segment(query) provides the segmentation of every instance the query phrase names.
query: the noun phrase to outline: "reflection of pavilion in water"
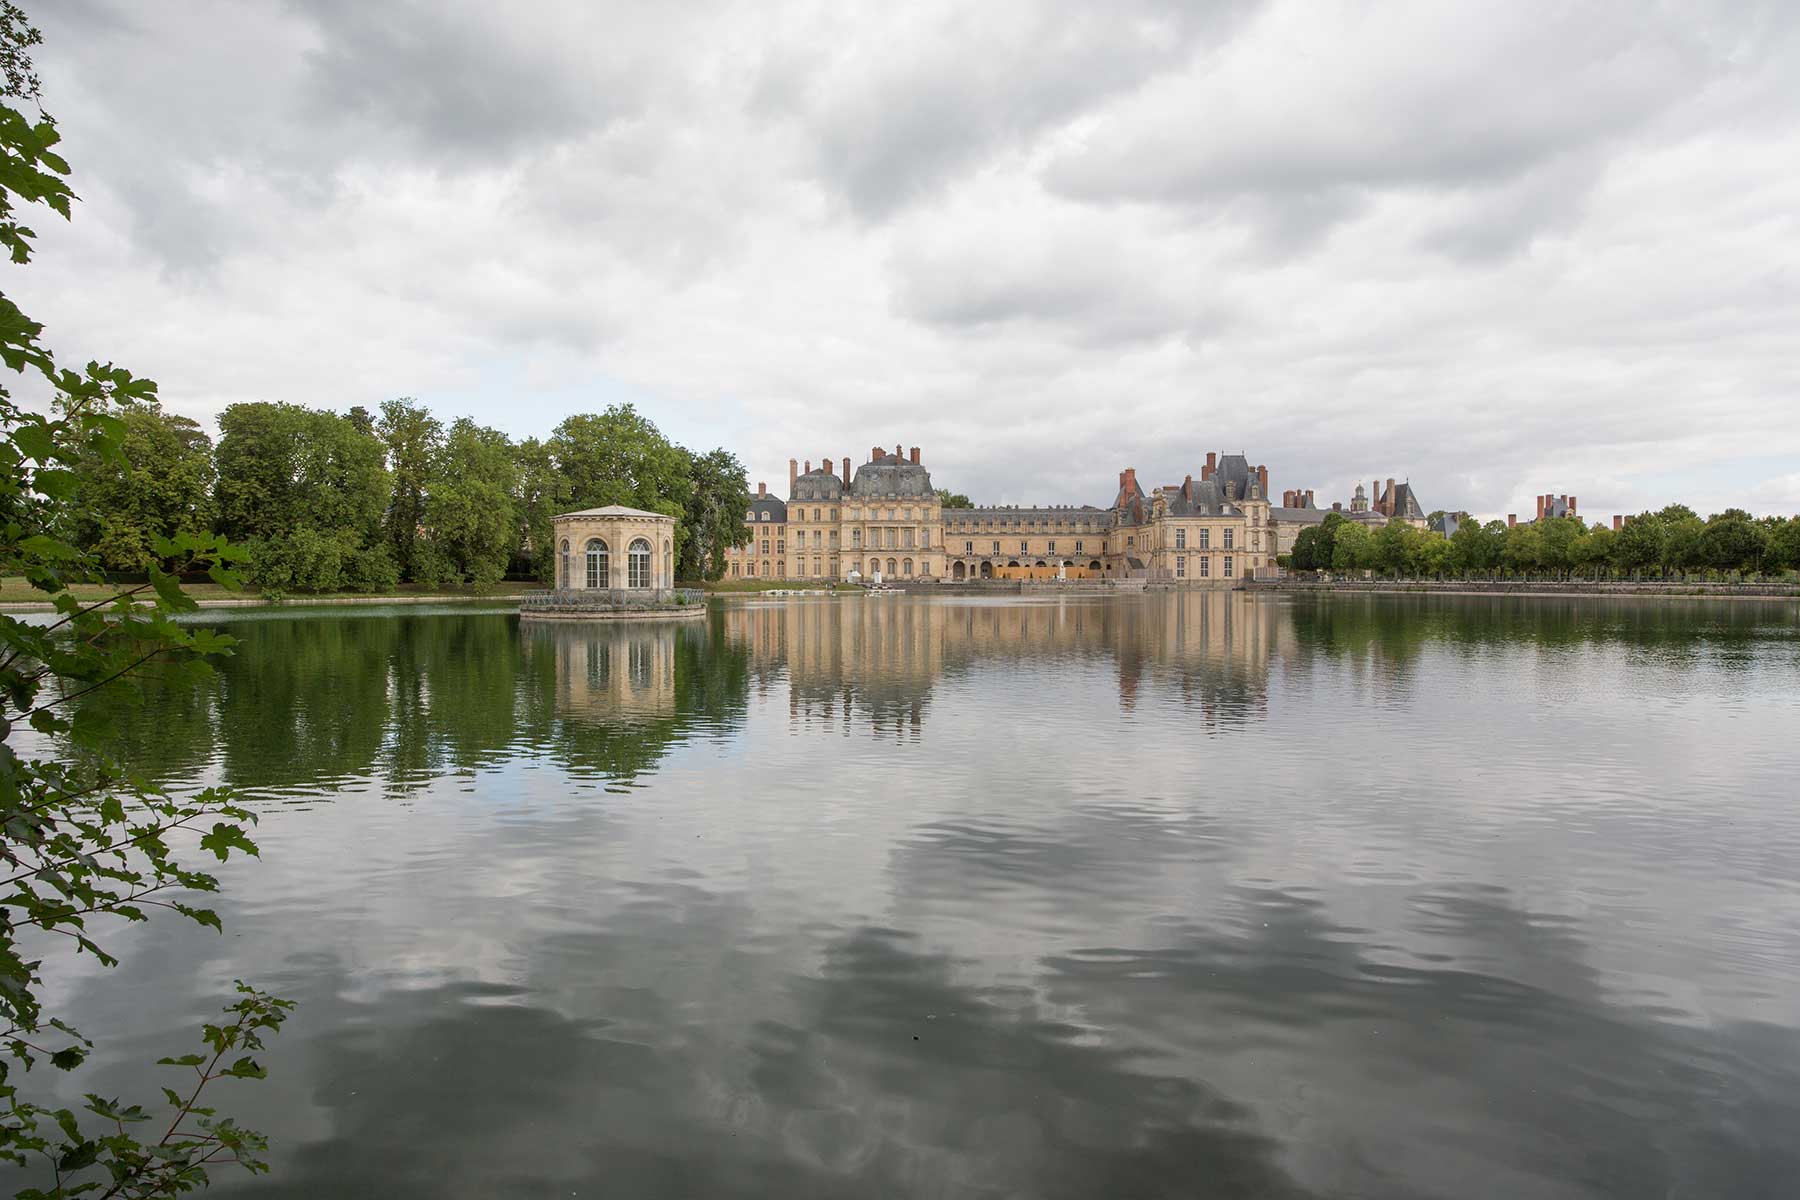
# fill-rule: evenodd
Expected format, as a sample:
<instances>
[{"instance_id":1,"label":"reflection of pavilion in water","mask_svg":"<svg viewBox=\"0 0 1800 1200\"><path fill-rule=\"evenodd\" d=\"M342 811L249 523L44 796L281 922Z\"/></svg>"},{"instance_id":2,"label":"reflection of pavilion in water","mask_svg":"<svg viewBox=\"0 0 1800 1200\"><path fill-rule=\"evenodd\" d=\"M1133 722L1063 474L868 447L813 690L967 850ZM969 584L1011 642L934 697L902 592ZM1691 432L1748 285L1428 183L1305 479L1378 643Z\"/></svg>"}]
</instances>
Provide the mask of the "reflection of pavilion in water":
<instances>
[{"instance_id":1,"label":"reflection of pavilion in water","mask_svg":"<svg viewBox=\"0 0 1800 1200\"><path fill-rule=\"evenodd\" d=\"M786 670L791 713L797 721L847 725L858 711L876 733L916 733L938 678L957 675L995 660L1051 660L1098 665L1109 660L1116 666L1119 704L1128 710L1142 700L1192 705L1206 721L1266 710L1268 661L1291 636L1283 607L1225 591L1183 591L1131 597L1066 597L1051 601L1007 602L961 598L863 598L746 605L726 612L726 637L746 646L756 684L764 689Z\"/></svg>"},{"instance_id":2,"label":"reflection of pavilion in water","mask_svg":"<svg viewBox=\"0 0 1800 1200\"><path fill-rule=\"evenodd\" d=\"M554 656L556 710L560 715L610 721L640 721L673 717L676 712L676 627L660 622L573 622L569 623L534 623L521 629L539 644L550 643Z\"/></svg>"}]
</instances>

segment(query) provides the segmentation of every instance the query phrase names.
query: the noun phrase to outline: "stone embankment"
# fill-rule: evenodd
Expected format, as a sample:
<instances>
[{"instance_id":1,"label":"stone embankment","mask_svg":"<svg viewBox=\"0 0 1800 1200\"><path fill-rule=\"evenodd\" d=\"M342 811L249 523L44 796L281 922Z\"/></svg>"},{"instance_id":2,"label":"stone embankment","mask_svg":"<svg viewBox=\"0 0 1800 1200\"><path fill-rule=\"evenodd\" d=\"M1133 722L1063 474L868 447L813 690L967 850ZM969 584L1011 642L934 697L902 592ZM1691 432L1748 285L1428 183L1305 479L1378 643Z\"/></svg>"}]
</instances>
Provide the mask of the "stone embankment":
<instances>
[{"instance_id":1,"label":"stone embankment","mask_svg":"<svg viewBox=\"0 0 1800 1200\"><path fill-rule=\"evenodd\" d=\"M1800 584L1768 583L1724 583L1637 581L1523 581L1319 580L1286 578L1270 580L1248 580L1239 585L1247 591L1390 594L1578 596L1657 596L1677 598L1800 598Z\"/></svg>"}]
</instances>

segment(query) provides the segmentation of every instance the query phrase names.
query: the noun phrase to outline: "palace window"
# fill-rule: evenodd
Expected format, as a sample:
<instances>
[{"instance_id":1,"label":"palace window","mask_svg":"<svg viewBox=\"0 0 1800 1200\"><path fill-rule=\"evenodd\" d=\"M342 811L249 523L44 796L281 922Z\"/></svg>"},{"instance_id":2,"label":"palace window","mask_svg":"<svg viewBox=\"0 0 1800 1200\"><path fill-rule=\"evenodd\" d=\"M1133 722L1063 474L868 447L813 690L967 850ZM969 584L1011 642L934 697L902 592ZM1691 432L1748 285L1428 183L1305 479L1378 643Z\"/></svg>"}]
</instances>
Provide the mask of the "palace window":
<instances>
[{"instance_id":1,"label":"palace window","mask_svg":"<svg viewBox=\"0 0 1800 1200\"><path fill-rule=\"evenodd\" d=\"M821 510L818 508L814 508L812 517L813 521L817 522L821 520Z\"/></svg>"},{"instance_id":2,"label":"palace window","mask_svg":"<svg viewBox=\"0 0 1800 1200\"><path fill-rule=\"evenodd\" d=\"M1233 558L1229 556L1224 557L1223 574L1224 577L1229 578L1233 576Z\"/></svg>"},{"instance_id":3,"label":"palace window","mask_svg":"<svg viewBox=\"0 0 1800 1200\"><path fill-rule=\"evenodd\" d=\"M1050 539L1047 543L1047 553L1053 554L1056 553L1056 543L1054 539Z\"/></svg>"},{"instance_id":4,"label":"palace window","mask_svg":"<svg viewBox=\"0 0 1800 1200\"><path fill-rule=\"evenodd\" d=\"M991 542L991 553L997 556L1000 552L1000 543L997 539Z\"/></svg>"},{"instance_id":5,"label":"palace window","mask_svg":"<svg viewBox=\"0 0 1800 1200\"><path fill-rule=\"evenodd\" d=\"M1126 546L1131 547L1135 546L1135 535L1128 535Z\"/></svg>"},{"instance_id":6,"label":"palace window","mask_svg":"<svg viewBox=\"0 0 1800 1200\"><path fill-rule=\"evenodd\" d=\"M913 559L907 558L902 561L902 574L905 576L911 576L913 573Z\"/></svg>"},{"instance_id":7,"label":"palace window","mask_svg":"<svg viewBox=\"0 0 1800 1200\"><path fill-rule=\"evenodd\" d=\"M570 544L566 538L561 543L560 549L559 586L565 589L571 587L570 574Z\"/></svg>"},{"instance_id":8,"label":"palace window","mask_svg":"<svg viewBox=\"0 0 1800 1200\"><path fill-rule=\"evenodd\" d=\"M1177 528L1175 531L1175 549L1181 550L1186 548L1186 532L1185 528Z\"/></svg>"},{"instance_id":9,"label":"palace window","mask_svg":"<svg viewBox=\"0 0 1800 1200\"><path fill-rule=\"evenodd\" d=\"M628 588L645 588L650 586L651 574L651 547L647 541L641 538L633 541L630 545L628 553Z\"/></svg>"},{"instance_id":10,"label":"palace window","mask_svg":"<svg viewBox=\"0 0 1800 1200\"><path fill-rule=\"evenodd\" d=\"M1203 555L1199 557L1199 576L1203 578L1210 577L1210 564L1211 560L1210 556Z\"/></svg>"},{"instance_id":11,"label":"palace window","mask_svg":"<svg viewBox=\"0 0 1800 1200\"><path fill-rule=\"evenodd\" d=\"M754 510L746 510L746 522L753 522L757 519Z\"/></svg>"},{"instance_id":12,"label":"palace window","mask_svg":"<svg viewBox=\"0 0 1800 1200\"><path fill-rule=\"evenodd\" d=\"M1199 538L1198 547L1203 550L1210 548L1210 528L1201 528L1199 531Z\"/></svg>"},{"instance_id":13,"label":"palace window","mask_svg":"<svg viewBox=\"0 0 1800 1200\"><path fill-rule=\"evenodd\" d=\"M929 548L931 544L930 530L927 528L919 530L919 546L922 548Z\"/></svg>"},{"instance_id":14,"label":"palace window","mask_svg":"<svg viewBox=\"0 0 1800 1200\"><path fill-rule=\"evenodd\" d=\"M973 545L972 541L964 541L964 555L973 555Z\"/></svg>"},{"instance_id":15,"label":"palace window","mask_svg":"<svg viewBox=\"0 0 1800 1200\"><path fill-rule=\"evenodd\" d=\"M835 550L839 548L839 531L834 529L830 532L829 541L830 547Z\"/></svg>"},{"instance_id":16,"label":"palace window","mask_svg":"<svg viewBox=\"0 0 1800 1200\"><path fill-rule=\"evenodd\" d=\"M586 546L586 587L590 589L606 588L610 586L608 546L601 539L596 538L589 540Z\"/></svg>"},{"instance_id":17,"label":"palace window","mask_svg":"<svg viewBox=\"0 0 1800 1200\"><path fill-rule=\"evenodd\" d=\"M851 545L853 549L860 549L862 545L862 530L859 528L853 528L851 532Z\"/></svg>"},{"instance_id":18,"label":"palace window","mask_svg":"<svg viewBox=\"0 0 1800 1200\"><path fill-rule=\"evenodd\" d=\"M1076 554L1080 554L1084 552L1083 541L1081 540L1076 540L1075 542L1074 549Z\"/></svg>"},{"instance_id":19,"label":"palace window","mask_svg":"<svg viewBox=\"0 0 1800 1200\"><path fill-rule=\"evenodd\" d=\"M739 577L741 573L740 570L741 564L734 560L731 564L731 573L733 577Z\"/></svg>"},{"instance_id":20,"label":"palace window","mask_svg":"<svg viewBox=\"0 0 1800 1200\"><path fill-rule=\"evenodd\" d=\"M778 537L776 541L776 549L777 553L785 553L785 538Z\"/></svg>"},{"instance_id":21,"label":"palace window","mask_svg":"<svg viewBox=\"0 0 1800 1200\"><path fill-rule=\"evenodd\" d=\"M1234 529L1228 527L1223 532L1223 548L1228 550L1233 548L1234 544Z\"/></svg>"},{"instance_id":22,"label":"palace window","mask_svg":"<svg viewBox=\"0 0 1800 1200\"><path fill-rule=\"evenodd\" d=\"M1020 553L1025 554L1029 553L1029 548L1028 541L1024 539L1021 539L1020 544Z\"/></svg>"},{"instance_id":23,"label":"palace window","mask_svg":"<svg viewBox=\"0 0 1800 1200\"><path fill-rule=\"evenodd\" d=\"M1184 578L1186 575L1186 557L1177 555L1175 562L1175 574L1177 578Z\"/></svg>"}]
</instances>

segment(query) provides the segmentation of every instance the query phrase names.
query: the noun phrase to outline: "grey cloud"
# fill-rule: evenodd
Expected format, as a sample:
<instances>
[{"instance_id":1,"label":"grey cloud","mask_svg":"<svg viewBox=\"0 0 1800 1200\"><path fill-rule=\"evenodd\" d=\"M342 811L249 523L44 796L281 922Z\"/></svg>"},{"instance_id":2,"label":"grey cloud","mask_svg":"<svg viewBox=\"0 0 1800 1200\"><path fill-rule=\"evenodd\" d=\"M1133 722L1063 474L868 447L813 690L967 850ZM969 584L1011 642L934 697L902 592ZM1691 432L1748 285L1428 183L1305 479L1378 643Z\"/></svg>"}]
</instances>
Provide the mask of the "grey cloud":
<instances>
[{"instance_id":1,"label":"grey cloud","mask_svg":"<svg viewBox=\"0 0 1800 1200\"><path fill-rule=\"evenodd\" d=\"M803 59L781 58L757 92L762 101L803 96L804 123L814 145L820 174L864 219L881 220L991 156L1022 145L1049 125L1070 119L1106 97L1140 87L1146 79L1184 63L1202 38L1228 33L1258 0L1225 0L1202 5L1136 0L1131 4L1099 6L1071 2L1036 5L958 6L891 42L884 40L840 54L803 82L792 77L808 69Z\"/></svg>"}]
</instances>

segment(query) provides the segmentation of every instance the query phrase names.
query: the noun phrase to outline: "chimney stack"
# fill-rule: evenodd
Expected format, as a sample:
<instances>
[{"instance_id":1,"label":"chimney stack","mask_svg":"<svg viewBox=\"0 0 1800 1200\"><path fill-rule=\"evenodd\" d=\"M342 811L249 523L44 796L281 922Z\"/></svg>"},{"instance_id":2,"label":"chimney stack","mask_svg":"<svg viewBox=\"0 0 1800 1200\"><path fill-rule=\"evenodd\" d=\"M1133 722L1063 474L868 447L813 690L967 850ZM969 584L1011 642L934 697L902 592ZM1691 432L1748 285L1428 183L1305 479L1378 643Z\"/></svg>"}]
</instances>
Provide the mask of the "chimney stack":
<instances>
[{"instance_id":1,"label":"chimney stack","mask_svg":"<svg viewBox=\"0 0 1800 1200\"><path fill-rule=\"evenodd\" d=\"M1216 472L1217 460L1217 452L1208 452L1206 456L1206 462L1203 470L1202 477L1203 481L1210 480L1213 478Z\"/></svg>"},{"instance_id":2,"label":"chimney stack","mask_svg":"<svg viewBox=\"0 0 1800 1200\"><path fill-rule=\"evenodd\" d=\"M1622 529L1623 521L1623 517L1619 513L1612 516L1612 528L1615 533Z\"/></svg>"},{"instance_id":3,"label":"chimney stack","mask_svg":"<svg viewBox=\"0 0 1800 1200\"><path fill-rule=\"evenodd\" d=\"M916 446L910 448L910 462L915 465L920 464L920 449Z\"/></svg>"},{"instance_id":4,"label":"chimney stack","mask_svg":"<svg viewBox=\"0 0 1800 1200\"><path fill-rule=\"evenodd\" d=\"M905 457L903 445L897 444L894 450L894 456L897 461L903 461Z\"/></svg>"},{"instance_id":5,"label":"chimney stack","mask_svg":"<svg viewBox=\"0 0 1800 1200\"><path fill-rule=\"evenodd\" d=\"M846 455L842 460L843 476L843 483L847 490L851 481L851 459Z\"/></svg>"},{"instance_id":6,"label":"chimney stack","mask_svg":"<svg viewBox=\"0 0 1800 1200\"><path fill-rule=\"evenodd\" d=\"M790 458L790 478L789 497L792 498L798 474L798 462L795 458Z\"/></svg>"},{"instance_id":7,"label":"chimney stack","mask_svg":"<svg viewBox=\"0 0 1800 1200\"><path fill-rule=\"evenodd\" d=\"M1578 515L1577 496L1571 495L1567 497L1567 507L1570 515Z\"/></svg>"},{"instance_id":8,"label":"chimney stack","mask_svg":"<svg viewBox=\"0 0 1800 1200\"><path fill-rule=\"evenodd\" d=\"M1314 489L1307 489L1305 492L1305 507L1314 507Z\"/></svg>"},{"instance_id":9,"label":"chimney stack","mask_svg":"<svg viewBox=\"0 0 1800 1200\"><path fill-rule=\"evenodd\" d=\"M1544 496L1540 494L1536 496L1536 518L1541 520L1544 514Z\"/></svg>"},{"instance_id":10,"label":"chimney stack","mask_svg":"<svg viewBox=\"0 0 1800 1200\"><path fill-rule=\"evenodd\" d=\"M1386 507L1383 511L1387 515L1391 517L1397 514L1395 480L1392 476L1386 480Z\"/></svg>"},{"instance_id":11,"label":"chimney stack","mask_svg":"<svg viewBox=\"0 0 1800 1200\"><path fill-rule=\"evenodd\" d=\"M803 473L810 474L812 471L812 464L811 460L805 460Z\"/></svg>"},{"instance_id":12,"label":"chimney stack","mask_svg":"<svg viewBox=\"0 0 1800 1200\"><path fill-rule=\"evenodd\" d=\"M766 482L759 481L758 486L758 498L766 498L767 492Z\"/></svg>"},{"instance_id":13,"label":"chimney stack","mask_svg":"<svg viewBox=\"0 0 1800 1200\"><path fill-rule=\"evenodd\" d=\"M1507 522L1508 528L1512 528L1516 526L1517 521L1516 514L1509 513L1507 516Z\"/></svg>"},{"instance_id":14,"label":"chimney stack","mask_svg":"<svg viewBox=\"0 0 1800 1200\"><path fill-rule=\"evenodd\" d=\"M1262 496L1265 500L1268 496L1269 480L1267 465L1258 465L1257 470L1260 491Z\"/></svg>"}]
</instances>

